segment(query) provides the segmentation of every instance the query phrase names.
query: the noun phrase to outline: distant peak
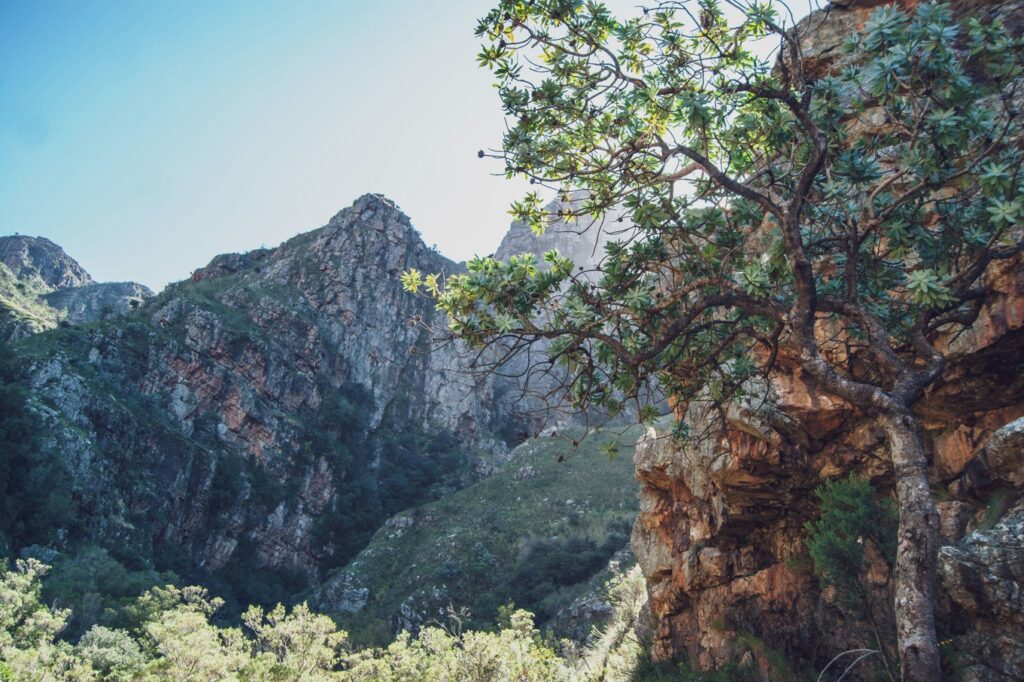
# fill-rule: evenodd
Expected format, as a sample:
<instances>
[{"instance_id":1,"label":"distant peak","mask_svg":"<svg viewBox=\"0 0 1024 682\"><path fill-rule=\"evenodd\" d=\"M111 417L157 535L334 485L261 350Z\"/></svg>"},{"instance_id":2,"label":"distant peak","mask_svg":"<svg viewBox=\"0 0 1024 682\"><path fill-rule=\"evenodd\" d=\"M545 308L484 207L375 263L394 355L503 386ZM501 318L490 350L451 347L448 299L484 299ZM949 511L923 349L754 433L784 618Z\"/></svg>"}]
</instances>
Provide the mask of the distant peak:
<instances>
[{"instance_id":1,"label":"distant peak","mask_svg":"<svg viewBox=\"0 0 1024 682\"><path fill-rule=\"evenodd\" d=\"M62 289L83 286L95 282L90 274L58 245L45 237L34 237L22 235L0 236L0 262L4 263L18 279L36 279L51 289Z\"/></svg>"},{"instance_id":2,"label":"distant peak","mask_svg":"<svg viewBox=\"0 0 1024 682\"><path fill-rule=\"evenodd\" d=\"M376 207L381 206L396 210L400 210L395 202L391 199L380 193L367 193L358 198L353 204L353 206L359 206Z\"/></svg>"},{"instance_id":3,"label":"distant peak","mask_svg":"<svg viewBox=\"0 0 1024 682\"><path fill-rule=\"evenodd\" d=\"M367 211L381 210L397 212L408 222L408 219L395 202L387 197L383 194L375 193L368 193L361 196L354 201L351 206L344 208L333 216L329 223L333 225L345 219L353 213L361 214Z\"/></svg>"}]
</instances>

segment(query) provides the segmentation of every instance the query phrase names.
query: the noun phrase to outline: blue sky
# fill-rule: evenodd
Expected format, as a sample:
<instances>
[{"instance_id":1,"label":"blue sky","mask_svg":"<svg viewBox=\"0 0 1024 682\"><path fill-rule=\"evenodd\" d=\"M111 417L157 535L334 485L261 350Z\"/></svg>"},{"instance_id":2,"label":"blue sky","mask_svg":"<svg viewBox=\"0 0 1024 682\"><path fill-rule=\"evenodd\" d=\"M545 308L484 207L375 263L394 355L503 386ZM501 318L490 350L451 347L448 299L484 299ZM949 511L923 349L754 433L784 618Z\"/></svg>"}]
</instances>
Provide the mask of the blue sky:
<instances>
[{"instance_id":1,"label":"blue sky","mask_svg":"<svg viewBox=\"0 0 1024 682\"><path fill-rule=\"evenodd\" d=\"M0 0L0 234L44 235L59 243L100 281L137 280L155 289L186 276L218 253L269 246L323 223L365 192L381 192L398 202L429 243L456 260L493 251L508 225L507 204L525 191L525 185L492 175L502 169L497 161L476 159L477 149L498 146L504 123L488 74L474 65L478 44L472 30L491 0L388 0L383 2L228 0Z\"/></svg>"},{"instance_id":2,"label":"blue sky","mask_svg":"<svg viewBox=\"0 0 1024 682\"><path fill-rule=\"evenodd\" d=\"M381 192L396 200L430 242L457 259L493 249L507 225L507 206L524 188L492 175L499 167L476 158L476 150L499 143L503 119L487 73L475 67L474 20L488 9L487 0L356 2L175 1L171 2L103 0L52 2L0 0L0 232L44 235L58 242L100 280L137 280L156 288L185 277L215 254L273 244L321 224L364 192Z\"/></svg>"}]
</instances>

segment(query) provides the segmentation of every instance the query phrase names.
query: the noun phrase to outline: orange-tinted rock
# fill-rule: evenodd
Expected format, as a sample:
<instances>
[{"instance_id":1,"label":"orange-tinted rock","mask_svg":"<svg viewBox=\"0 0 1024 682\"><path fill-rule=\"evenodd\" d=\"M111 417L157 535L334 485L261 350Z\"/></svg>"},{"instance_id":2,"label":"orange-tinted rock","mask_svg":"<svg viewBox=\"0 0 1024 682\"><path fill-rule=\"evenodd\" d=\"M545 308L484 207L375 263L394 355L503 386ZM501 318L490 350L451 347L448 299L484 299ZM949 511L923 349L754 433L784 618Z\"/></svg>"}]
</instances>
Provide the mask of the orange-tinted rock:
<instances>
[{"instance_id":1,"label":"orange-tinted rock","mask_svg":"<svg viewBox=\"0 0 1024 682\"><path fill-rule=\"evenodd\" d=\"M936 474L941 480L949 480L961 474L977 448L979 435L975 429L961 425L940 434L934 439L933 450L933 463Z\"/></svg>"},{"instance_id":2,"label":"orange-tinted rock","mask_svg":"<svg viewBox=\"0 0 1024 682\"><path fill-rule=\"evenodd\" d=\"M823 481L855 473L872 481L881 491L891 491L892 473L883 433L870 419L834 397L815 390L782 347L771 381L748 392L759 397L726 407L723 414L703 412L691 405L673 405L677 417L704 435L695 443L682 446L650 434L636 451L636 471L642 486L640 510L632 544L648 583L651 609L657 624L651 652L656 659L687 659L695 668L708 670L752 656L763 671L770 667L763 651L739 645L751 637L799 662L802 671L819 670L835 655L850 648L876 647L870 624L851 617L835 588L823 588L814 577L803 540L803 525L817 513L813 489ZM997 544L976 531L992 491L1024 487L1024 372L1017 371L1024 361L1024 264L1017 259L993 263L983 279L990 292L975 323L966 331L933 339L951 357L946 371L915 408L921 418L932 455L931 476L938 492L942 541L959 544L972 529L970 549L950 554L949 583L957 593L940 600L941 626L954 628L982 665L995 664L1001 674L1024 675L1022 634L1012 632L1023 612L1024 574L1001 566L989 572L978 562L1024 556L1021 537L1009 542L1004 528ZM881 3L868 0L817 12L802 24L811 31L801 35L812 72L819 75L837 67L838 44ZM865 579L883 631L891 626L890 566L868 542ZM992 11L1023 24L1020 2L959 2L957 12ZM984 600L995 594L1008 594L1002 613L991 615L1003 628L985 624ZM857 360L856 349L848 358L845 344L832 343L825 351L832 360ZM820 319L815 331L820 340L839 337ZM859 127L873 126L869 111ZM869 365L851 371L871 373Z\"/></svg>"}]
</instances>

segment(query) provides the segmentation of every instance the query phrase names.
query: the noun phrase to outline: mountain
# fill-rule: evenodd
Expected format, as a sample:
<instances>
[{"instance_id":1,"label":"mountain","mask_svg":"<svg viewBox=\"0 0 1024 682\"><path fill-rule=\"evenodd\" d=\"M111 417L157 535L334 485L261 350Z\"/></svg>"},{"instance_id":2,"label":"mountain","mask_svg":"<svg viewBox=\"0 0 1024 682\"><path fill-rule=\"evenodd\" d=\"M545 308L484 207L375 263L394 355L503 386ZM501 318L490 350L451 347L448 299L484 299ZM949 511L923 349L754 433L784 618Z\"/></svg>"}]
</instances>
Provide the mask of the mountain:
<instances>
[{"instance_id":1,"label":"mountain","mask_svg":"<svg viewBox=\"0 0 1024 682\"><path fill-rule=\"evenodd\" d=\"M59 548L85 542L98 544L127 565L171 569L245 601L273 601L316 583L328 572L352 559L390 515L450 493L495 470L533 427L529 406L515 405L513 383L467 372L472 358L459 345L437 342L435 330L447 327L430 300L403 292L399 275L408 268L449 274L462 268L426 246L408 219L390 199L366 194L316 230L298 236L273 249L222 255L155 296L132 284L97 284L53 243L19 237L9 243L12 287L37 287L36 308L48 314L42 332L14 344L51 462L68 480L63 502L70 510L46 537L8 537L13 546L29 542Z\"/></svg>"},{"instance_id":2,"label":"mountain","mask_svg":"<svg viewBox=\"0 0 1024 682\"><path fill-rule=\"evenodd\" d=\"M14 340L54 327L61 323L86 323L136 307L153 293L146 287L136 283L96 283L86 270L59 246L46 238L15 235L0 238L0 339Z\"/></svg>"}]
</instances>

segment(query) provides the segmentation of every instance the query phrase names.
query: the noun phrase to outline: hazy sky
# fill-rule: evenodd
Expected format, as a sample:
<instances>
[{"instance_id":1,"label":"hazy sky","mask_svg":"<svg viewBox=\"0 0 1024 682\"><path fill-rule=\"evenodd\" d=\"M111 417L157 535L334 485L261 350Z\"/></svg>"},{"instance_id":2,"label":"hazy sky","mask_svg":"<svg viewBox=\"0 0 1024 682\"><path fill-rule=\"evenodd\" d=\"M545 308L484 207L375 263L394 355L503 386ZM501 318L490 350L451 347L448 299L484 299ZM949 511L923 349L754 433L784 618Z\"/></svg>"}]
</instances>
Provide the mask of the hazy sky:
<instances>
[{"instance_id":1,"label":"hazy sky","mask_svg":"<svg viewBox=\"0 0 1024 682\"><path fill-rule=\"evenodd\" d=\"M491 5L490 0L285 1L249 0L0 0L0 232L47 236L60 244L100 281L137 280L155 289L186 276L218 253L272 245L320 225L363 193L380 192L397 201L429 243L454 260L492 251L508 227L508 203L522 194L526 186L491 175L502 170L498 161L477 159L476 150L499 145L504 122L488 72L476 68L475 22Z\"/></svg>"}]
</instances>

